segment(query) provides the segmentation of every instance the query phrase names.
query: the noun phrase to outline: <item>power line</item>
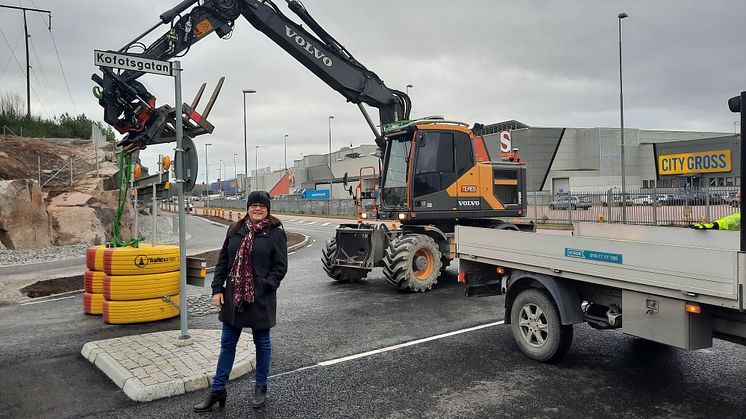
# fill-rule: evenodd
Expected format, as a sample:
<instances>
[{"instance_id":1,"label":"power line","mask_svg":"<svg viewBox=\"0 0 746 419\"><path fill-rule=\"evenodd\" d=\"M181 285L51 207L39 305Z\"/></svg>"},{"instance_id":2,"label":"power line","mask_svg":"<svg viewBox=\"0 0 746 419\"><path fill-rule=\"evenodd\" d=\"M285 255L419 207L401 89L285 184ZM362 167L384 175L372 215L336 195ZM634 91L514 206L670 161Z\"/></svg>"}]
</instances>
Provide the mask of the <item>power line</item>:
<instances>
[{"instance_id":1,"label":"power line","mask_svg":"<svg viewBox=\"0 0 746 419\"><path fill-rule=\"evenodd\" d=\"M74 109L77 116L78 112L77 107L74 99L63 67L52 31L51 24L51 16L50 14L48 28L51 39L54 47L55 52L65 83L66 87ZM34 0L31 0L32 5L38 8ZM42 16L38 15L40 19L44 20Z\"/></svg>"},{"instance_id":2,"label":"power line","mask_svg":"<svg viewBox=\"0 0 746 419\"><path fill-rule=\"evenodd\" d=\"M22 11L25 37L26 61L26 65L27 109L27 117L31 118L31 106L30 93L31 89L30 84L30 69L29 54L28 37L29 39L27 20L27 12L34 12L47 13L49 17L49 26L51 30L51 12L47 10L29 8L4 5L0 5L0 8L4 8L18 10Z\"/></svg>"},{"instance_id":3,"label":"power line","mask_svg":"<svg viewBox=\"0 0 746 419\"><path fill-rule=\"evenodd\" d=\"M9 48L11 48L11 53L21 72L23 75L23 67L20 63L9 43L4 33L0 27L0 35L2 36Z\"/></svg>"},{"instance_id":4,"label":"power line","mask_svg":"<svg viewBox=\"0 0 746 419\"><path fill-rule=\"evenodd\" d=\"M2 72L0 72L0 81L2 80L9 65L14 57L14 53L21 39L21 36L19 36L15 44L11 49L12 54L8 56L8 60L3 68Z\"/></svg>"},{"instance_id":5,"label":"power line","mask_svg":"<svg viewBox=\"0 0 746 419\"><path fill-rule=\"evenodd\" d=\"M50 28L49 30L50 36L52 40L55 52L63 77L68 93L73 105L76 115L79 114L77 108L75 101L71 92L71 90L61 61L54 37Z\"/></svg>"}]
</instances>

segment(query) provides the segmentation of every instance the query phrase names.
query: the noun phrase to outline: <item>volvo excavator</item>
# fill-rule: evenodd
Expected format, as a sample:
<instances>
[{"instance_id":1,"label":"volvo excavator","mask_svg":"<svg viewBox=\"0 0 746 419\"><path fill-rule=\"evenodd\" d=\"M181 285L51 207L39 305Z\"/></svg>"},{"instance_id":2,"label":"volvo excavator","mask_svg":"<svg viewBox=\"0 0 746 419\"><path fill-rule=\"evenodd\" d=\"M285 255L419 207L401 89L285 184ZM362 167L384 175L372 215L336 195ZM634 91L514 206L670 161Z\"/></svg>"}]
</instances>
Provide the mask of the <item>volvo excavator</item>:
<instances>
[{"instance_id":1,"label":"volvo excavator","mask_svg":"<svg viewBox=\"0 0 746 419\"><path fill-rule=\"evenodd\" d=\"M464 225L517 230L533 230L533 224L516 222L526 213L526 167L517 161L502 161L501 156L489 156L483 139L464 123L437 118L410 119L411 101L406 93L387 87L381 79L357 60L313 19L299 0L286 0L289 10L296 14L309 30L288 18L272 0L186 0L160 15L159 22L116 52L156 60L168 60L182 56L197 42L213 33L222 38L230 36L236 21L242 17L332 88L359 107L382 154L380 193L376 193L376 218L387 222L358 222L337 226L335 237L325 244L322 255L323 270L335 281L360 281L375 267L382 267L387 281L397 289L418 292L430 290L453 258L454 250L453 235L456 225ZM138 79L144 73L133 70L118 71L100 66L102 73L92 75L105 121L125 136L118 143L125 153L140 150L150 145L173 141L177 116L184 121L185 138L212 132L214 127L206 120L222 84L222 79L202 115L195 110L205 85L191 104L156 106L156 99ZM139 41L162 25L169 29L148 47ZM364 105L378 109L380 125L375 124ZM502 221L511 217L515 222Z\"/></svg>"}]
</instances>

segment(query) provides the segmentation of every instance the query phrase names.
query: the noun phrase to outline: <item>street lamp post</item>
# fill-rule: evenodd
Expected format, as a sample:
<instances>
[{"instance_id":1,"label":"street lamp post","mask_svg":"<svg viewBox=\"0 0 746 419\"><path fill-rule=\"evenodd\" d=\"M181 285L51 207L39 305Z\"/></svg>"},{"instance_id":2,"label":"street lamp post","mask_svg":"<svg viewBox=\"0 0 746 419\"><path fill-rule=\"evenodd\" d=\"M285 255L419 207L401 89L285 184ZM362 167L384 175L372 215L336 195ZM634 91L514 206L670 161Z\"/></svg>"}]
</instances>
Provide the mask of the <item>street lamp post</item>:
<instances>
[{"instance_id":1,"label":"street lamp post","mask_svg":"<svg viewBox=\"0 0 746 419\"><path fill-rule=\"evenodd\" d=\"M206 179L207 193L207 202L208 214L209 216L210 206L210 192L209 173L208 152L208 147L212 145L213 144L207 143L205 145L205 163L206 167L205 172Z\"/></svg>"},{"instance_id":2,"label":"street lamp post","mask_svg":"<svg viewBox=\"0 0 746 419\"><path fill-rule=\"evenodd\" d=\"M246 183L248 178L248 158L247 139L246 106L246 94L256 93L256 91L251 89L242 89L243 97L244 123L244 155L245 171L245 175L243 187L243 192L246 193L247 187Z\"/></svg>"},{"instance_id":3,"label":"street lamp post","mask_svg":"<svg viewBox=\"0 0 746 419\"><path fill-rule=\"evenodd\" d=\"M625 163L625 139L624 128L623 105L622 60L622 19L627 18L629 14L623 12L618 15L619 47L619 71L620 93L620 124L621 146L621 160L622 204L622 216L623 224L627 224L627 215Z\"/></svg>"},{"instance_id":4,"label":"street lamp post","mask_svg":"<svg viewBox=\"0 0 746 419\"><path fill-rule=\"evenodd\" d=\"M238 189L237 176L236 159L237 153L235 153L233 154L234 170L234 178L236 182L237 189ZM236 191L236 196L238 193L238 191Z\"/></svg>"},{"instance_id":5,"label":"street lamp post","mask_svg":"<svg viewBox=\"0 0 746 419\"><path fill-rule=\"evenodd\" d=\"M289 171L288 170L287 161L287 142L288 134L285 134L284 137L284 154L285 172Z\"/></svg>"},{"instance_id":6,"label":"street lamp post","mask_svg":"<svg viewBox=\"0 0 746 419\"><path fill-rule=\"evenodd\" d=\"M329 166L330 170L329 191L329 214L331 214L331 207L333 196L333 191L332 193L333 185L333 181L334 177L332 167L332 132L331 121L335 117L330 115L328 118L329 146Z\"/></svg>"},{"instance_id":7,"label":"street lamp post","mask_svg":"<svg viewBox=\"0 0 746 419\"><path fill-rule=\"evenodd\" d=\"M223 197L222 196L223 194L222 183L224 180L224 175L223 170L222 159L219 159L218 174L218 188L219 196Z\"/></svg>"},{"instance_id":8,"label":"street lamp post","mask_svg":"<svg viewBox=\"0 0 746 419\"><path fill-rule=\"evenodd\" d=\"M258 155L259 145L255 145L255 178L253 190L258 190Z\"/></svg>"}]
</instances>

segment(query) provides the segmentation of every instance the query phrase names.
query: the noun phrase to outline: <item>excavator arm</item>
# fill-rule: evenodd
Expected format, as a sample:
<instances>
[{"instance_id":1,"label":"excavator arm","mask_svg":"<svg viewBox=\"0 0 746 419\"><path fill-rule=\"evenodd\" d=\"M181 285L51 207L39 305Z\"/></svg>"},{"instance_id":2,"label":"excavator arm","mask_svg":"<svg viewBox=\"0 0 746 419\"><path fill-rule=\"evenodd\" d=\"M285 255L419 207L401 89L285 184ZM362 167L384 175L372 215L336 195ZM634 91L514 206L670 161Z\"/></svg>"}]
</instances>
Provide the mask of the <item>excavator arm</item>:
<instances>
[{"instance_id":1,"label":"excavator arm","mask_svg":"<svg viewBox=\"0 0 746 419\"><path fill-rule=\"evenodd\" d=\"M411 106L408 96L401 91L389 89L379 77L360 63L313 19L299 0L286 0L288 6L313 32L313 34L283 14L272 0L184 0L175 7L161 14L159 23L118 51L156 60L167 60L183 56L197 42L214 32L223 39L230 34L236 20L242 16L303 65L349 101L358 105L375 135L377 145L384 151L385 141L361 104L366 104L378 109L381 125L408 119ZM125 71L118 74L110 68L102 67L103 76L95 74L91 77L101 88L98 101L104 109L104 120L126 136L122 143L140 148L161 142L163 127L153 127L154 124L170 125L165 115L174 115L174 110L166 105L156 109L155 99L143 84L136 80L145 73L134 71ZM169 30L148 47L138 41L162 25L169 25Z\"/></svg>"}]
</instances>

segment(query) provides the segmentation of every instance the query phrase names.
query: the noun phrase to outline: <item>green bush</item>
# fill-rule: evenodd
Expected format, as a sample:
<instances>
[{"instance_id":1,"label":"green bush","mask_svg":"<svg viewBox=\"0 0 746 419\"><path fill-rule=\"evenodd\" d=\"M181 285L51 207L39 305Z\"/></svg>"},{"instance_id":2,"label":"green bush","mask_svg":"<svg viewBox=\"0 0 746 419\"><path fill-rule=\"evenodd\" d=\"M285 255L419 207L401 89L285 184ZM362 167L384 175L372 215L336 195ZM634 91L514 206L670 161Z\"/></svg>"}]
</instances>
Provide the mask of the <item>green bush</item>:
<instances>
[{"instance_id":1,"label":"green bush","mask_svg":"<svg viewBox=\"0 0 746 419\"><path fill-rule=\"evenodd\" d=\"M58 138L77 138L88 139L91 135L91 126L95 124L104 131L107 141L115 141L115 132L108 125L105 129L102 123L92 121L84 114L71 116L66 112L50 120L41 118L36 116L26 117L24 104L19 95L15 94L0 97L0 127L5 126L17 135L21 135L21 128L25 137Z\"/></svg>"}]
</instances>

